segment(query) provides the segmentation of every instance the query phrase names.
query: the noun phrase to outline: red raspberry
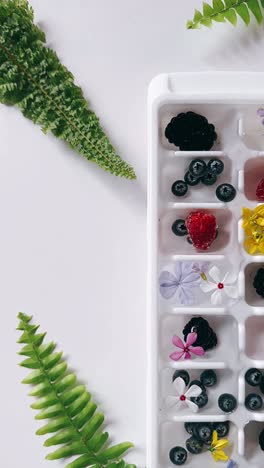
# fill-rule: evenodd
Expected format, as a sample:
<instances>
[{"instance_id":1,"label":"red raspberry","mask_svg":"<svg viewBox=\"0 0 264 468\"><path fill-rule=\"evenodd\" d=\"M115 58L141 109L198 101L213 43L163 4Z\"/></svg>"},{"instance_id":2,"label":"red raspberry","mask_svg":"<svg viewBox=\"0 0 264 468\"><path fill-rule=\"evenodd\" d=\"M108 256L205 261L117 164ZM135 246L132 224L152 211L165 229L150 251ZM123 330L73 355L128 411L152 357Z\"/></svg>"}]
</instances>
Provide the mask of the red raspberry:
<instances>
[{"instance_id":1,"label":"red raspberry","mask_svg":"<svg viewBox=\"0 0 264 468\"><path fill-rule=\"evenodd\" d=\"M257 189L256 190L256 196L258 200L264 201L264 178L262 178L258 185Z\"/></svg>"},{"instance_id":2,"label":"red raspberry","mask_svg":"<svg viewBox=\"0 0 264 468\"><path fill-rule=\"evenodd\" d=\"M196 211L189 214L185 222L189 235L193 244L197 249L202 250L207 250L215 239L216 237L217 228L216 219L214 215L208 213Z\"/></svg>"}]
</instances>

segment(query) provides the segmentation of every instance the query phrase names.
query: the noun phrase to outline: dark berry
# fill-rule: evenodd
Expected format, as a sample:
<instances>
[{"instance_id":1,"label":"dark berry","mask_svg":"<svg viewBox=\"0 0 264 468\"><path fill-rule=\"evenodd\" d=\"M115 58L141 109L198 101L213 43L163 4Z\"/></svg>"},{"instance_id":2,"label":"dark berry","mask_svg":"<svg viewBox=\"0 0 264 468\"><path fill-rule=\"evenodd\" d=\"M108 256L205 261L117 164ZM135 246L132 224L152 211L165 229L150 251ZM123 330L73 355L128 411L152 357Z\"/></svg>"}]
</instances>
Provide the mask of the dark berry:
<instances>
[{"instance_id":1,"label":"dark berry","mask_svg":"<svg viewBox=\"0 0 264 468\"><path fill-rule=\"evenodd\" d=\"M187 236L186 241L187 239L187 242L191 245L193 245L193 243L190 237L191 236Z\"/></svg>"},{"instance_id":2,"label":"dark berry","mask_svg":"<svg viewBox=\"0 0 264 468\"><path fill-rule=\"evenodd\" d=\"M223 202L230 202L235 198L236 194L236 190L232 185L228 183L224 183L224 184L219 185L216 190L216 195L219 200Z\"/></svg>"},{"instance_id":3,"label":"dark berry","mask_svg":"<svg viewBox=\"0 0 264 468\"><path fill-rule=\"evenodd\" d=\"M255 288L258 295L264 298L264 268L259 268L256 273L253 284L254 288Z\"/></svg>"},{"instance_id":4,"label":"dark berry","mask_svg":"<svg viewBox=\"0 0 264 468\"><path fill-rule=\"evenodd\" d=\"M227 422L218 422L213 424L213 430L216 430L217 433L219 438L224 438L228 435L230 427L230 425L229 421L225 421Z\"/></svg>"},{"instance_id":5,"label":"dark berry","mask_svg":"<svg viewBox=\"0 0 264 468\"><path fill-rule=\"evenodd\" d=\"M182 219L177 219L172 225L172 229L173 233L177 236L183 236L187 235L187 229L185 223L186 222Z\"/></svg>"},{"instance_id":6,"label":"dark berry","mask_svg":"<svg viewBox=\"0 0 264 468\"><path fill-rule=\"evenodd\" d=\"M187 421L184 425L186 432L191 435L191 436L195 434L195 430L196 430L197 423L188 422Z\"/></svg>"},{"instance_id":7,"label":"dark berry","mask_svg":"<svg viewBox=\"0 0 264 468\"><path fill-rule=\"evenodd\" d=\"M222 161L222 160L215 158L217 159L212 159L208 162L207 167L208 172L212 173L210 174L220 175L224 170L224 164Z\"/></svg>"},{"instance_id":8,"label":"dark berry","mask_svg":"<svg viewBox=\"0 0 264 468\"><path fill-rule=\"evenodd\" d=\"M223 394L219 397L218 402L219 407L222 411L226 413L230 413L234 411L235 410L237 406L237 402L236 398L233 395L226 393L224 394Z\"/></svg>"},{"instance_id":9,"label":"dark berry","mask_svg":"<svg viewBox=\"0 0 264 468\"><path fill-rule=\"evenodd\" d=\"M201 182L205 185L210 186L215 184L217 180L217 175L213 174L209 172L208 172L201 178Z\"/></svg>"},{"instance_id":10,"label":"dark berry","mask_svg":"<svg viewBox=\"0 0 264 468\"><path fill-rule=\"evenodd\" d=\"M261 380L262 376L262 372L258 369L254 368L251 368L246 372L245 377L246 382L251 386L255 387L260 385Z\"/></svg>"},{"instance_id":11,"label":"dark berry","mask_svg":"<svg viewBox=\"0 0 264 468\"><path fill-rule=\"evenodd\" d=\"M201 374L200 379L202 384L206 387L213 387L217 382L217 376L214 370L206 370Z\"/></svg>"},{"instance_id":12,"label":"dark berry","mask_svg":"<svg viewBox=\"0 0 264 468\"><path fill-rule=\"evenodd\" d=\"M263 429L260 434L259 437L259 444L262 451L264 451L264 429Z\"/></svg>"},{"instance_id":13,"label":"dark berry","mask_svg":"<svg viewBox=\"0 0 264 468\"><path fill-rule=\"evenodd\" d=\"M201 179L200 178L195 176L189 171L185 174L184 178L185 182L190 186L195 186L199 184Z\"/></svg>"},{"instance_id":14,"label":"dark berry","mask_svg":"<svg viewBox=\"0 0 264 468\"><path fill-rule=\"evenodd\" d=\"M193 436L191 438L187 439L186 443L186 447L188 451L192 454L199 454L202 452L203 448L203 442L199 439Z\"/></svg>"},{"instance_id":15,"label":"dark berry","mask_svg":"<svg viewBox=\"0 0 264 468\"><path fill-rule=\"evenodd\" d=\"M197 408L202 408L206 406L208 403L208 396L206 392L202 392L198 397L191 397L191 401L197 405L199 407Z\"/></svg>"},{"instance_id":16,"label":"dark berry","mask_svg":"<svg viewBox=\"0 0 264 468\"><path fill-rule=\"evenodd\" d=\"M184 370L176 370L173 375L173 382L176 378L181 377L184 381L186 386L188 386L188 385L190 381L190 377L188 372Z\"/></svg>"},{"instance_id":17,"label":"dark berry","mask_svg":"<svg viewBox=\"0 0 264 468\"><path fill-rule=\"evenodd\" d=\"M188 186L185 181L181 180L178 180L174 182L171 189L173 194L178 197L182 197L182 196L186 195L186 194L188 190Z\"/></svg>"},{"instance_id":18,"label":"dark berry","mask_svg":"<svg viewBox=\"0 0 264 468\"><path fill-rule=\"evenodd\" d=\"M206 173L206 162L200 159L195 159L190 163L189 168L189 170L192 175L197 178L204 176Z\"/></svg>"},{"instance_id":19,"label":"dark berry","mask_svg":"<svg viewBox=\"0 0 264 468\"><path fill-rule=\"evenodd\" d=\"M185 463L187 459L187 452L185 449L185 448L177 446L171 449L169 455L170 460L172 463L173 464L179 466L185 464Z\"/></svg>"},{"instance_id":20,"label":"dark berry","mask_svg":"<svg viewBox=\"0 0 264 468\"><path fill-rule=\"evenodd\" d=\"M264 374L261 378L260 384L259 388L260 386L260 390L263 395L264 393Z\"/></svg>"},{"instance_id":21,"label":"dark berry","mask_svg":"<svg viewBox=\"0 0 264 468\"><path fill-rule=\"evenodd\" d=\"M184 339L187 340L188 334L193 332L197 333L197 339L194 346L202 346L205 351L212 349L217 345L217 337L215 333L208 323L208 321L201 317L194 317L188 322L183 330Z\"/></svg>"},{"instance_id":22,"label":"dark berry","mask_svg":"<svg viewBox=\"0 0 264 468\"><path fill-rule=\"evenodd\" d=\"M247 409L253 411L257 411L261 409L263 405L263 401L261 396L257 394L252 393L248 395L247 396L245 400L245 405Z\"/></svg>"},{"instance_id":23,"label":"dark berry","mask_svg":"<svg viewBox=\"0 0 264 468\"><path fill-rule=\"evenodd\" d=\"M205 117L191 111L186 113L181 113L174 117L167 126L165 131L165 135L169 142L180 148L180 150L187 151L207 151L211 149L217 137L214 125L208 123L208 121Z\"/></svg>"},{"instance_id":24,"label":"dark berry","mask_svg":"<svg viewBox=\"0 0 264 468\"><path fill-rule=\"evenodd\" d=\"M212 425L209 423L198 423L195 429L195 435L204 443L210 440L210 441L212 440L212 436L213 430Z\"/></svg>"},{"instance_id":25,"label":"dark berry","mask_svg":"<svg viewBox=\"0 0 264 468\"><path fill-rule=\"evenodd\" d=\"M191 386L195 385L199 387L200 387L203 392L206 392L205 386L203 385L201 381L197 380L192 380L189 385L190 388Z\"/></svg>"}]
</instances>

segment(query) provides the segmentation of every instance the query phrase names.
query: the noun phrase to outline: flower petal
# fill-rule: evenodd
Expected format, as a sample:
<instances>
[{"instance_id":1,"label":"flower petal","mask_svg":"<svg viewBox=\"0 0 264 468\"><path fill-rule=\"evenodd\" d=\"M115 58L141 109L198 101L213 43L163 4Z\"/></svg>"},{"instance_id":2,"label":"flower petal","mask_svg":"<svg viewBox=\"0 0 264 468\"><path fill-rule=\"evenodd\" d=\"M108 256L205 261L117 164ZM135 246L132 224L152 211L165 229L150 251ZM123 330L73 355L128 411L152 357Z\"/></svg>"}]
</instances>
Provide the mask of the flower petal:
<instances>
[{"instance_id":1,"label":"flower petal","mask_svg":"<svg viewBox=\"0 0 264 468\"><path fill-rule=\"evenodd\" d=\"M192 353L198 356L204 356L205 352L203 348L199 346L196 347L191 347L190 346L189 351Z\"/></svg>"},{"instance_id":2,"label":"flower petal","mask_svg":"<svg viewBox=\"0 0 264 468\"><path fill-rule=\"evenodd\" d=\"M209 270L209 274L215 283L217 284L221 282L221 276L220 269L218 267L214 266Z\"/></svg>"},{"instance_id":3,"label":"flower petal","mask_svg":"<svg viewBox=\"0 0 264 468\"><path fill-rule=\"evenodd\" d=\"M193 332L194 333L190 333L187 335L186 346L188 347L194 344L197 340L197 333Z\"/></svg>"},{"instance_id":4,"label":"flower petal","mask_svg":"<svg viewBox=\"0 0 264 468\"><path fill-rule=\"evenodd\" d=\"M190 360L191 358L191 354L188 352L186 352L184 358L186 360Z\"/></svg>"},{"instance_id":5,"label":"flower petal","mask_svg":"<svg viewBox=\"0 0 264 468\"><path fill-rule=\"evenodd\" d=\"M214 460L214 461L218 462L218 456L216 451L211 451L211 455L213 456Z\"/></svg>"},{"instance_id":6,"label":"flower petal","mask_svg":"<svg viewBox=\"0 0 264 468\"><path fill-rule=\"evenodd\" d=\"M197 385L192 385L187 391L185 394L186 398L197 397L201 395L202 391L202 389Z\"/></svg>"},{"instance_id":7,"label":"flower petal","mask_svg":"<svg viewBox=\"0 0 264 468\"><path fill-rule=\"evenodd\" d=\"M181 401L180 400L179 396L168 396L166 399L166 407L169 408L170 408L174 406L179 405L177 404Z\"/></svg>"},{"instance_id":8,"label":"flower petal","mask_svg":"<svg viewBox=\"0 0 264 468\"><path fill-rule=\"evenodd\" d=\"M178 285L176 277L169 272L167 271L163 271L160 275L159 279L160 293L163 298L168 299L172 298L174 295L177 289Z\"/></svg>"},{"instance_id":9,"label":"flower petal","mask_svg":"<svg viewBox=\"0 0 264 468\"><path fill-rule=\"evenodd\" d=\"M186 386L185 381L180 377L179 377L174 380L173 385L178 396L184 395L185 394Z\"/></svg>"},{"instance_id":10,"label":"flower petal","mask_svg":"<svg viewBox=\"0 0 264 468\"><path fill-rule=\"evenodd\" d=\"M186 399L185 402L186 404L193 413L197 413L199 409L198 405L197 405L193 402L188 399Z\"/></svg>"},{"instance_id":11,"label":"flower petal","mask_svg":"<svg viewBox=\"0 0 264 468\"><path fill-rule=\"evenodd\" d=\"M212 443L212 447L216 447L215 446L218 440L218 435L217 431L214 430L213 432Z\"/></svg>"},{"instance_id":12,"label":"flower petal","mask_svg":"<svg viewBox=\"0 0 264 468\"><path fill-rule=\"evenodd\" d=\"M220 291L224 291L219 289L218 289L212 294L211 299L211 303L214 305L218 305L222 303L223 295L224 294Z\"/></svg>"},{"instance_id":13,"label":"flower petal","mask_svg":"<svg viewBox=\"0 0 264 468\"><path fill-rule=\"evenodd\" d=\"M225 292L227 296L233 298L233 299L237 299L239 295L238 288L236 286L232 286L228 285L224 287L225 291Z\"/></svg>"},{"instance_id":14,"label":"flower petal","mask_svg":"<svg viewBox=\"0 0 264 468\"><path fill-rule=\"evenodd\" d=\"M179 337L176 335L174 335L172 339L172 343L177 347L183 350L185 349L185 346L183 342L180 337Z\"/></svg>"},{"instance_id":15,"label":"flower petal","mask_svg":"<svg viewBox=\"0 0 264 468\"><path fill-rule=\"evenodd\" d=\"M181 281L182 277L182 272L183 262L179 261L175 263L174 268L175 276L178 283Z\"/></svg>"},{"instance_id":16,"label":"flower petal","mask_svg":"<svg viewBox=\"0 0 264 468\"><path fill-rule=\"evenodd\" d=\"M223 449L228 446L229 442L229 440L227 439L220 439L220 441L219 439L215 445L215 447L218 451L218 449Z\"/></svg>"},{"instance_id":17,"label":"flower petal","mask_svg":"<svg viewBox=\"0 0 264 468\"><path fill-rule=\"evenodd\" d=\"M207 281L202 281L200 285L201 290L205 293L207 293L212 291L216 289L217 287L218 286L214 283Z\"/></svg>"},{"instance_id":18,"label":"flower petal","mask_svg":"<svg viewBox=\"0 0 264 468\"><path fill-rule=\"evenodd\" d=\"M180 351L178 352L174 352L169 356L170 358L171 359L175 361L179 361L184 355L185 354L184 351Z\"/></svg>"},{"instance_id":19,"label":"flower petal","mask_svg":"<svg viewBox=\"0 0 264 468\"><path fill-rule=\"evenodd\" d=\"M201 281L201 277L199 273L193 272L192 272L183 278L182 279L181 284L198 283Z\"/></svg>"},{"instance_id":20,"label":"flower petal","mask_svg":"<svg viewBox=\"0 0 264 468\"><path fill-rule=\"evenodd\" d=\"M214 453L216 454L217 460L218 461L228 461L229 459L229 458L225 453L224 451L220 450L216 450Z\"/></svg>"},{"instance_id":21,"label":"flower petal","mask_svg":"<svg viewBox=\"0 0 264 468\"><path fill-rule=\"evenodd\" d=\"M178 287L178 300L181 305L192 305L194 302L194 296L193 292L192 287L185 287L188 285L180 284Z\"/></svg>"}]
</instances>

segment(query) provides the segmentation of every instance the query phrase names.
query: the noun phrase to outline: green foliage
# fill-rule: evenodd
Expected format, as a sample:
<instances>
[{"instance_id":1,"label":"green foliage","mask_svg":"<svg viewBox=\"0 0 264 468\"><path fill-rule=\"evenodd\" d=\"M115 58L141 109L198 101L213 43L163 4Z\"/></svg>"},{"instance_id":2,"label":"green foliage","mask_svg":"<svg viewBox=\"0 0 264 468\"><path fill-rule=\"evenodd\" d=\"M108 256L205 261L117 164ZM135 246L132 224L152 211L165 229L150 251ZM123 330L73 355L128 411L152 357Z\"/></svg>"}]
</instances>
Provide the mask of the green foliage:
<instances>
[{"instance_id":1,"label":"green foliage","mask_svg":"<svg viewBox=\"0 0 264 468\"><path fill-rule=\"evenodd\" d=\"M46 456L47 460L54 460L75 457L75 459L67 464L66 468L136 468L135 465L127 464L121 457L133 444L126 442L113 446L105 447L108 440L108 433L102 431L102 425L104 421L104 415L97 411L97 406L93 401L91 396L84 385L79 384L75 374L67 371L67 364L61 352L56 352L54 342L44 343L46 333L38 333L39 326L31 324L31 318L21 312L18 316L19 320L18 330L22 330L22 335L17 343L24 344L19 354L25 357L20 365L32 371L21 383L33 385L30 394L35 400L31 407L38 412L34 419L46 421L44 425L37 431L37 435L50 435L44 443L46 447L57 447L55 451Z\"/></svg>"},{"instance_id":2,"label":"green foliage","mask_svg":"<svg viewBox=\"0 0 264 468\"><path fill-rule=\"evenodd\" d=\"M45 33L34 24L33 11L26 0L0 0L0 102L17 106L26 117L42 127L44 133L51 132L87 159L96 163L105 170L117 175L131 179L135 179L135 174L132 168L118 156L101 127L98 118L89 108L81 89L74 84L74 77L60 62L55 52L46 46Z\"/></svg>"},{"instance_id":3,"label":"green foliage","mask_svg":"<svg viewBox=\"0 0 264 468\"><path fill-rule=\"evenodd\" d=\"M236 26L238 16L242 19L247 26L250 24L252 14L254 16L259 24L263 22L263 12L262 7L264 7L264 0L213 0L212 6L205 2L203 4L203 8L202 12L195 10L194 19L187 22L187 29L197 29L202 25L208 27L212 26L213 21L220 22L224 22L229 21L234 26Z\"/></svg>"}]
</instances>

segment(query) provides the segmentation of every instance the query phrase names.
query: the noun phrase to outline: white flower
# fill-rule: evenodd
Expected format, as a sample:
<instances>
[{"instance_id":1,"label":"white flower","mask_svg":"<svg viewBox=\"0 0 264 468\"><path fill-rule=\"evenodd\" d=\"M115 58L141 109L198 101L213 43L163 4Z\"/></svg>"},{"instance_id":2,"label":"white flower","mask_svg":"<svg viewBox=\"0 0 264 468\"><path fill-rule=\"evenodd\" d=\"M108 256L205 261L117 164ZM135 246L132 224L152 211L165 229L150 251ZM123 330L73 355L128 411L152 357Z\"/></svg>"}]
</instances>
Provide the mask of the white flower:
<instances>
[{"instance_id":1,"label":"white flower","mask_svg":"<svg viewBox=\"0 0 264 468\"><path fill-rule=\"evenodd\" d=\"M217 305L221 304L226 296L233 299L238 299L238 290L237 285L231 284L235 279L233 275L227 272L225 275L221 275L220 269L214 266L210 269L208 274L210 278L200 284L202 291L206 293L212 293L211 297L211 301L213 305Z\"/></svg>"},{"instance_id":2,"label":"white flower","mask_svg":"<svg viewBox=\"0 0 264 468\"><path fill-rule=\"evenodd\" d=\"M170 408L174 406L177 409L184 404L187 405L192 412L197 412L199 408L196 404L191 401L190 398L201 396L202 390L198 385L192 385L186 392L186 386L184 381L180 376L174 380L173 385L176 392L176 396L171 396L167 397L166 402L167 407Z\"/></svg>"}]
</instances>

